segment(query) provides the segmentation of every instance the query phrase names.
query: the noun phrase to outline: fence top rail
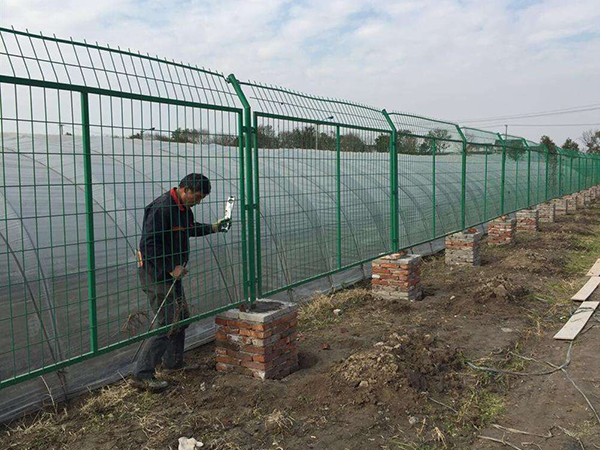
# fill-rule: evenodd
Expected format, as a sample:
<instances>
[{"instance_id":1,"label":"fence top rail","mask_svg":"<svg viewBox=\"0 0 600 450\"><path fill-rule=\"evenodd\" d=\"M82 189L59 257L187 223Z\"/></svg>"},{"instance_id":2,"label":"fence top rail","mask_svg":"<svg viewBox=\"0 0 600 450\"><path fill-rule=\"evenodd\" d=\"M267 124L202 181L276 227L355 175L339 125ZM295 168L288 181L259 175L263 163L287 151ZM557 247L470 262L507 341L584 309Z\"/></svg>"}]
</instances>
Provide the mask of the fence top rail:
<instances>
[{"instance_id":1,"label":"fence top rail","mask_svg":"<svg viewBox=\"0 0 600 450\"><path fill-rule=\"evenodd\" d=\"M139 95L158 98L228 107L239 108L240 104L234 90L227 82L222 73L175 61L125 50L90 43L51 37L0 27L0 75L35 81L44 81Z\"/></svg>"},{"instance_id":2,"label":"fence top rail","mask_svg":"<svg viewBox=\"0 0 600 450\"><path fill-rule=\"evenodd\" d=\"M489 145L501 147L508 143L500 137L497 133L485 130L469 127L461 127L465 136L467 142L472 145Z\"/></svg>"},{"instance_id":3,"label":"fence top rail","mask_svg":"<svg viewBox=\"0 0 600 450\"><path fill-rule=\"evenodd\" d=\"M452 122L429 118L412 114L395 111L389 113L390 117L394 124L399 134L409 134L418 137L449 141L464 142L464 136L458 125Z\"/></svg>"},{"instance_id":4,"label":"fence top rail","mask_svg":"<svg viewBox=\"0 0 600 450\"><path fill-rule=\"evenodd\" d=\"M255 112L267 114L272 117L277 116L294 118L300 120L304 119L313 123L357 127L364 129L383 130L391 130L390 126L380 109L358 103L337 99L316 96L281 87L264 84L257 82L246 81L240 83L251 106Z\"/></svg>"}]
</instances>

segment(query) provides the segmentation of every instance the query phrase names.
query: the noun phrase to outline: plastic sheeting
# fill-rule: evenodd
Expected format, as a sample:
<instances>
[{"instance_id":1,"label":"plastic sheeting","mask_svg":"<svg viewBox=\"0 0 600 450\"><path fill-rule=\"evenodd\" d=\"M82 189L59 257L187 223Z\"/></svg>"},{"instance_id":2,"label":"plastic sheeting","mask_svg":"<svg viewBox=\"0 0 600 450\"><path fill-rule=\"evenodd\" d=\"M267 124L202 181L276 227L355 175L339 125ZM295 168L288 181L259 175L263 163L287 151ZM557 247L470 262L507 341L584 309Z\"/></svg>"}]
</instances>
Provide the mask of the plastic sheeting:
<instances>
[{"instance_id":1,"label":"plastic sheeting","mask_svg":"<svg viewBox=\"0 0 600 450\"><path fill-rule=\"evenodd\" d=\"M3 379L89 352L83 170L81 140L71 137L4 134L3 140L4 188L0 193L0 254L8 263L0 265L0 319L3 331L1 335L0 374ZM139 238L144 206L190 172L202 172L212 180L213 191L208 200L195 208L196 220L213 223L221 214L228 195L239 196L238 148L207 145L190 146L95 136L91 138L99 344L101 348L145 331L149 316L145 298L138 287L134 254ZM285 158L278 158L278 150L259 150L261 283L263 292L276 290L335 269L338 258L335 180L335 158L314 150L285 150ZM439 155L434 185L431 156L402 154L399 167L401 247L419 246L415 251L425 255L443 248L443 242L434 238L460 229L460 154ZM389 155L379 153L341 154L342 264L352 264L390 251L389 210ZM239 205L234 211L234 225L228 235L216 235L193 240L190 263L191 273L183 283L194 314L201 314L242 299L242 262ZM39 378L0 391L0 420L6 420L38 404L51 390L56 400L114 380L131 371L130 359L137 343L44 376L46 384ZM467 214L469 224L478 224L497 214L491 207L485 215L485 191L492 195L498 180L492 176L485 185L482 154L468 156ZM370 264L363 264L278 293L275 297L299 300L320 291L328 291L370 276ZM187 347L212 339L214 320L208 317L189 328ZM516 173L507 165L506 188L507 196L514 192ZM488 158L488 176L499 172L500 158ZM402 171L403 163L410 163L411 171Z\"/></svg>"}]
</instances>

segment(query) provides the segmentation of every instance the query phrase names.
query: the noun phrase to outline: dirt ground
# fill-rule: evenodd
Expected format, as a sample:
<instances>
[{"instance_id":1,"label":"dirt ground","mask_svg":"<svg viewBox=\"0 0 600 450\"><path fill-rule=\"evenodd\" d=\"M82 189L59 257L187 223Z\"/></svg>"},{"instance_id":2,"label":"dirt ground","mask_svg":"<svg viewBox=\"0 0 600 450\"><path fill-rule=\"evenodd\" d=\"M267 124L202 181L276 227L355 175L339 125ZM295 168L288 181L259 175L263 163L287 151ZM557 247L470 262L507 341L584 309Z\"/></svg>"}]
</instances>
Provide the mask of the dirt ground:
<instances>
[{"instance_id":1,"label":"dirt ground","mask_svg":"<svg viewBox=\"0 0 600 450\"><path fill-rule=\"evenodd\" d=\"M165 376L173 386L162 394L140 393L124 381L62 405L57 405L5 426L0 432L0 449L177 449L179 436L193 437L204 443L204 449L284 450L305 449L388 449L411 450L456 449L499 449L503 448L559 450L600 448L600 426L585 399L600 408L600 353L594 339L600 338L600 330L594 318L573 345L571 362L565 370L546 375L521 376L492 373L468 365L484 366L512 372L544 373L565 362L569 344L551 339L577 306L569 299L586 281L585 273L600 255L600 205L541 226L540 234L519 233L516 246L495 249L482 242L482 267L448 268L441 255L425 258L423 269L424 301L410 303L377 299L365 283L331 295L318 296L300 309L300 370L281 381L260 381L216 373L212 344L187 353L186 360L202 364L198 370ZM331 312L338 307L343 313L338 316ZM495 443L480 436L498 439Z\"/></svg>"}]
</instances>

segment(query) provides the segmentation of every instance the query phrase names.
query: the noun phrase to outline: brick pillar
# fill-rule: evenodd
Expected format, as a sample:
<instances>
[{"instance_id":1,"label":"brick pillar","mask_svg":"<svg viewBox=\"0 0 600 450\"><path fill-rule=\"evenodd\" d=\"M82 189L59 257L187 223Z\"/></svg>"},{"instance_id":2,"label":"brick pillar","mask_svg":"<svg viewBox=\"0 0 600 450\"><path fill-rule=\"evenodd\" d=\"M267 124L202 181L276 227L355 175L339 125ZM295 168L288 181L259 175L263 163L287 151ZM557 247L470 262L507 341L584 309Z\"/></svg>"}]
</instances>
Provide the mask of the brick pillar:
<instances>
[{"instance_id":1,"label":"brick pillar","mask_svg":"<svg viewBox=\"0 0 600 450\"><path fill-rule=\"evenodd\" d=\"M217 316L216 321L218 327L216 335L216 370L224 372L236 372L251 377L262 379L281 379L298 369L297 326L297 304L286 302L261 299L255 302L251 310L243 311L236 309L229 310Z\"/></svg>"},{"instance_id":2,"label":"brick pillar","mask_svg":"<svg viewBox=\"0 0 600 450\"><path fill-rule=\"evenodd\" d=\"M386 298L397 299L418 300L422 299L422 291L420 281L422 258L418 255L397 253L377 259L372 262L372 290L378 295Z\"/></svg>"},{"instance_id":3,"label":"brick pillar","mask_svg":"<svg viewBox=\"0 0 600 450\"><path fill-rule=\"evenodd\" d=\"M571 203L568 199L563 197L564 198L559 198L552 200L552 203L555 204L555 212L556 216L561 216L569 214L571 211Z\"/></svg>"},{"instance_id":4,"label":"brick pillar","mask_svg":"<svg viewBox=\"0 0 600 450\"><path fill-rule=\"evenodd\" d=\"M544 222L551 223L555 222L556 208L556 204L549 202L543 203L537 206L539 214L539 222Z\"/></svg>"},{"instance_id":5,"label":"brick pillar","mask_svg":"<svg viewBox=\"0 0 600 450\"><path fill-rule=\"evenodd\" d=\"M506 215L505 215L493 220L489 223L488 234L488 243L492 245L509 245L515 242L516 223L516 219Z\"/></svg>"},{"instance_id":6,"label":"brick pillar","mask_svg":"<svg viewBox=\"0 0 600 450\"><path fill-rule=\"evenodd\" d=\"M539 211L536 209L523 209L516 212L516 230L518 231L539 232Z\"/></svg>"},{"instance_id":7,"label":"brick pillar","mask_svg":"<svg viewBox=\"0 0 600 450\"><path fill-rule=\"evenodd\" d=\"M570 202L569 207L569 212L574 212L583 207L582 203L582 199L577 195L579 194L573 194L566 196L569 202Z\"/></svg>"},{"instance_id":8,"label":"brick pillar","mask_svg":"<svg viewBox=\"0 0 600 450\"><path fill-rule=\"evenodd\" d=\"M581 192L581 195L583 199L583 204L586 208L590 206L592 202L591 200L591 196L589 191L586 190Z\"/></svg>"},{"instance_id":9,"label":"brick pillar","mask_svg":"<svg viewBox=\"0 0 600 450\"><path fill-rule=\"evenodd\" d=\"M588 193L590 199L590 203L592 204L596 202L596 197L597 199L596 192L593 188L590 188L585 191Z\"/></svg>"},{"instance_id":10,"label":"brick pillar","mask_svg":"<svg viewBox=\"0 0 600 450\"><path fill-rule=\"evenodd\" d=\"M480 240L483 233L474 228L470 228L464 232L459 232L445 237L445 263L451 265L470 265L477 266L481 265L480 248Z\"/></svg>"}]
</instances>

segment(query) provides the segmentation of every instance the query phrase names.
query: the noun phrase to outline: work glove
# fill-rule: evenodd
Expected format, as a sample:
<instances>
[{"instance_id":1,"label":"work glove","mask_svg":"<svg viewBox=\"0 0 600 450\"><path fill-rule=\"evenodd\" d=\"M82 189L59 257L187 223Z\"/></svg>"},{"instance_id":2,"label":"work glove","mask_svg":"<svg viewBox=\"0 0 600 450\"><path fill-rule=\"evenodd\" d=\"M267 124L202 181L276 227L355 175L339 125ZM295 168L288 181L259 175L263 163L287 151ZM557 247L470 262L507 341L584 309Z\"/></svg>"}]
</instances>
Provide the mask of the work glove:
<instances>
[{"instance_id":1,"label":"work glove","mask_svg":"<svg viewBox=\"0 0 600 450\"><path fill-rule=\"evenodd\" d=\"M228 232L230 228L231 224L231 219L222 218L217 221L214 225L215 230L218 232Z\"/></svg>"}]
</instances>

